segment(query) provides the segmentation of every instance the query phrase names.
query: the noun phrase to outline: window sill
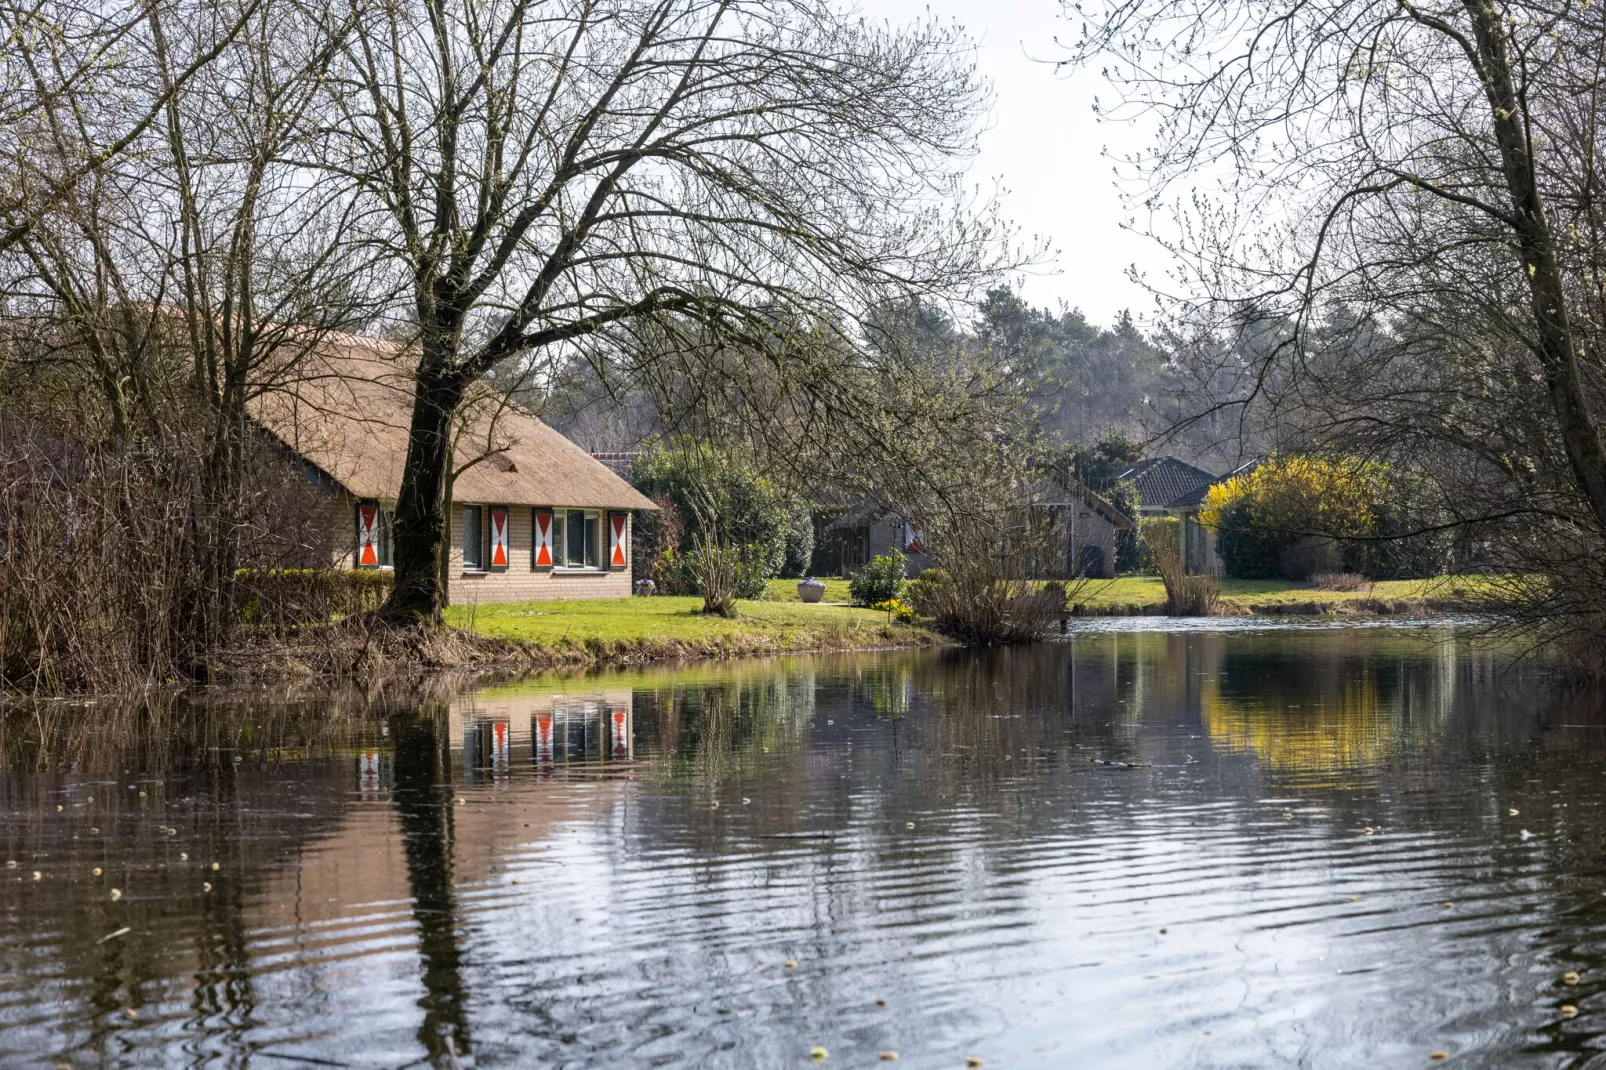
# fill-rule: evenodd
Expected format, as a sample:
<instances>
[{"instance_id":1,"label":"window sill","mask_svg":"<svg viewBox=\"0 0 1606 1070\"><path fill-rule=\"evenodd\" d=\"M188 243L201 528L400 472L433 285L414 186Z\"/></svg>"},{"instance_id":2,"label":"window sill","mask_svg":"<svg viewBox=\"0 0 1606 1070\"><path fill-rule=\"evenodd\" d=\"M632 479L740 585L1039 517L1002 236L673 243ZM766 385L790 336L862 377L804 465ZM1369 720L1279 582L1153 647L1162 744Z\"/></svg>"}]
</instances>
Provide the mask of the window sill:
<instances>
[{"instance_id":1,"label":"window sill","mask_svg":"<svg viewBox=\"0 0 1606 1070\"><path fill-rule=\"evenodd\" d=\"M608 575L608 570L599 568L571 567L554 567L550 573L555 576L591 576Z\"/></svg>"},{"instance_id":2,"label":"window sill","mask_svg":"<svg viewBox=\"0 0 1606 1070\"><path fill-rule=\"evenodd\" d=\"M491 574L489 570L469 568L463 568L460 573L461 576L470 577L468 576L477 577L487 576Z\"/></svg>"}]
</instances>

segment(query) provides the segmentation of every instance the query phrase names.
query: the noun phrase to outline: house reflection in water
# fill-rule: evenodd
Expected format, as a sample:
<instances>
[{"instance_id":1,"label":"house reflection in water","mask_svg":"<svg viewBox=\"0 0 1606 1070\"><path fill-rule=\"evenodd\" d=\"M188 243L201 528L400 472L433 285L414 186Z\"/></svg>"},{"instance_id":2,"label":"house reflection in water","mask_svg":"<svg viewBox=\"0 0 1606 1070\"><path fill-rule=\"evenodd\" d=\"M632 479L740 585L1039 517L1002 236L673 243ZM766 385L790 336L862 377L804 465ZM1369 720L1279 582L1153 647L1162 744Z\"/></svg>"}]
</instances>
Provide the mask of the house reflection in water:
<instances>
[{"instance_id":1,"label":"house reflection in water","mask_svg":"<svg viewBox=\"0 0 1606 1070\"><path fill-rule=\"evenodd\" d=\"M450 712L450 746L460 753L463 783L506 781L516 765L533 765L537 772L549 772L563 764L627 762L634 757L632 697L628 690L583 696L500 692L482 692L453 701Z\"/></svg>"},{"instance_id":2,"label":"house reflection in water","mask_svg":"<svg viewBox=\"0 0 1606 1070\"><path fill-rule=\"evenodd\" d=\"M358 783L360 798L366 802L376 801L389 789L391 781L389 756L375 748L367 748L358 756Z\"/></svg>"}]
</instances>

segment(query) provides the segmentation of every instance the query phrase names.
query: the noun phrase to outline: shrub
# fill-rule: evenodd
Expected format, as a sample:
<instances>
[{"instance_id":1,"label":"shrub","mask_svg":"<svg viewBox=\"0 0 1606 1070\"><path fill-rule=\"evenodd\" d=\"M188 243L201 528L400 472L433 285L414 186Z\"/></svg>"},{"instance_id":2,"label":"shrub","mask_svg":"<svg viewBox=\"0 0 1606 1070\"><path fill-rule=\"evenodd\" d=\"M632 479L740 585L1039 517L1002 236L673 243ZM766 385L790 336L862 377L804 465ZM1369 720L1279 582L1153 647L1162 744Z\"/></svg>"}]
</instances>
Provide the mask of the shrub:
<instances>
[{"instance_id":1,"label":"shrub","mask_svg":"<svg viewBox=\"0 0 1606 1070\"><path fill-rule=\"evenodd\" d=\"M895 598L874 605L869 608L886 612L896 621L902 623L910 623L915 619L916 613L912 605L900 599Z\"/></svg>"},{"instance_id":2,"label":"shrub","mask_svg":"<svg viewBox=\"0 0 1606 1070\"><path fill-rule=\"evenodd\" d=\"M389 571L371 569L349 570L317 569L241 569L236 572L236 604L240 606L241 619L247 624L275 627L327 622L334 616L349 616L378 609L389 593L393 576Z\"/></svg>"},{"instance_id":3,"label":"shrub","mask_svg":"<svg viewBox=\"0 0 1606 1070\"><path fill-rule=\"evenodd\" d=\"M733 454L704 445L676 449L654 446L644 451L631 468L630 480L640 491L660 503L669 502L679 526L677 549L697 546L703 538L723 545L757 547L765 577L778 575L787 563L789 531L794 505L793 499ZM798 574L807 567L806 557Z\"/></svg>"},{"instance_id":4,"label":"shrub","mask_svg":"<svg viewBox=\"0 0 1606 1070\"><path fill-rule=\"evenodd\" d=\"M803 578L811 567L815 541L813 519L808 506L800 500L794 500L789 508L784 536L783 559L778 575L784 578Z\"/></svg>"},{"instance_id":5,"label":"shrub","mask_svg":"<svg viewBox=\"0 0 1606 1070\"><path fill-rule=\"evenodd\" d=\"M1382 570L1385 558L1375 549L1387 516L1401 504L1396 481L1386 466L1357 458L1310 455L1274 455L1252 471L1211 486L1199 521L1217 532L1217 548L1227 574L1236 578L1274 578L1303 579L1315 572L1362 569L1372 574Z\"/></svg>"},{"instance_id":6,"label":"shrub","mask_svg":"<svg viewBox=\"0 0 1606 1070\"><path fill-rule=\"evenodd\" d=\"M684 524L677 507L670 495L664 494L653 499L658 508L656 512L643 510L635 513L631 528L633 548L631 556L633 580L651 578L657 583L659 579L654 570L665 555L675 555L681 551Z\"/></svg>"},{"instance_id":7,"label":"shrub","mask_svg":"<svg viewBox=\"0 0 1606 1070\"><path fill-rule=\"evenodd\" d=\"M1151 574L1156 570L1152 555L1136 530L1115 532L1115 566L1117 574ZM1141 501L1135 482L1128 480L1112 484L1106 496L1111 504L1124 515L1136 522L1139 517Z\"/></svg>"},{"instance_id":8,"label":"shrub","mask_svg":"<svg viewBox=\"0 0 1606 1070\"><path fill-rule=\"evenodd\" d=\"M1171 616L1210 616L1214 614L1219 596L1219 583L1214 576L1186 575L1181 548L1181 525L1174 517L1146 518L1141 524L1141 532L1155 559L1158 571L1167 592L1167 614Z\"/></svg>"},{"instance_id":9,"label":"shrub","mask_svg":"<svg viewBox=\"0 0 1606 1070\"><path fill-rule=\"evenodd\" d=\"M1037 641L1057 632L1067 601L1065 584L1055 581L1036 587L1029 582L990 574L986 566L974 569L962 568L956 572L930 569L909 584L909 600L914 610L944 634L967 643L987 645ZM994 560L986 555L978 561Z\"/></svg>"},{"instance_id":10,"label":"shrub","mask_svg":"<svg viewBox=\"0 0 1606 1070\"><path fill-rule=\"evenodd\" d=\"M1245 499L1237 499L1221 507L1215 525L1216 550L1226 575L1239 579L1273 579L1281 576L1281 541L1278 536L1256 524L1250 513L1249 502Z\"/></svg>"},{"instance_id":11,"label":"shrub","mask_svg":"<svg viewBox=\"0 0 1606 1070\"><path fill-rule=\"evenodd\" d=\"M904 592L905 578L905 557L900 551L894 549L876 557L853 578L850 585L850 594L855 603L866 606L900 598Z\"/></svg>"},{"instance_id":12,"label":"shrub","mask_svg":"<svg viewBox=\"0 0 1606 1070\"><path fill-rule=\"evenodd\" d=\"M736 601L743 598L751 600L762 598L765 594L762 548L719 546L705 542L685 557L686 566L695 579L698 593L703 597L703 613L727 617L736 617Z\"/></svg>"}]
</instances>

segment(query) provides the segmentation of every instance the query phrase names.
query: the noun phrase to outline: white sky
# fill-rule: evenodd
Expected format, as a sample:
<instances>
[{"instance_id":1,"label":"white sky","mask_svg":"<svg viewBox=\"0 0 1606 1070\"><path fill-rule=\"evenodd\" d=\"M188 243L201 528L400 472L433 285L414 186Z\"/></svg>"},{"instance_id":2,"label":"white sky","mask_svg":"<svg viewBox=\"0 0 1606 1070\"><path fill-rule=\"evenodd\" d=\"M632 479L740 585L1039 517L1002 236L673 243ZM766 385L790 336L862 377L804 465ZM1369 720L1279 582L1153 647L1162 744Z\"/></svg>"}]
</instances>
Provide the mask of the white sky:
<instances>
[{"instance_id":1,"label":"white sky","mask_svg":"<svg viewBox=\"0 0 1606 1070\"><path fill-rule=\"evenodd\" d=\"M1111 96L1099 72L1057 73L1051 61L1065 54L1054 39L1074 40L1076 27L1061 18L1057 0L857 0L865 17L904 26L929 15L962 25L978 44L978 73L993 84L994 106L969 177L984 190L1002 188L1001 205L1024 239L1041 235L1056 254L1023 280L1023 294L1030 303L1054 308L1060 300L1081 309L1092 322L1108 326L1125 307L1142 321L1153 308L1153 297L1126 277L1126 268L1134 264L1157 283L1163 282L1168 260L1156 242L1118 227L1123 214L1107 149L1118 155L1148 147L1146 131L1125 123L1097 122L1092 107L1095 95Z\"/></svg>"}]
</instances>

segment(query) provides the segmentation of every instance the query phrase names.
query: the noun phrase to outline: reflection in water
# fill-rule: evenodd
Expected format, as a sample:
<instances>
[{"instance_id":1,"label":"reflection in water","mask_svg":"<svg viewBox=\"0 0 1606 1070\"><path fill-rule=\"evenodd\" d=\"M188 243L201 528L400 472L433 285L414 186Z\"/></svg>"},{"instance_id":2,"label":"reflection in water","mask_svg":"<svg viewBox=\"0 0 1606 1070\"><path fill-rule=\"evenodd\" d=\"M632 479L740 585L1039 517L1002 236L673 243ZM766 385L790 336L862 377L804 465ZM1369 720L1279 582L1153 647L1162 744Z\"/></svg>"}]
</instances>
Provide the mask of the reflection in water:
<instances>
[{"instance_id":1,"label":"reflection in water","mask_svg":"<svg viewBox=\"0 0 1606 1070\"><path fill-rule=\"evenodd\" d=\"M390 717L390 736L393 741L393 797L404 843L407 881L417 928L424 994L417 1004L424 1011L417 1037L434 1065L450 1065L460 1053L471 1052L454 890L453 837L453 808L443 773L444 759L438 727L445 720L444 711L426 710L415 715L400 713Z\"/></svg>"},{"instance_id":2,"label":"reflection in water","mask_svg":"<svg viewBox=\"0 0 1606 1070\"><path fill-rule=\"evenodd\" d=\"M1403 748L1418 746L1449 716L1455 685L1456 656L1452 644L1384 651L1363 640L1337 638L1324 647L1323 655L1299 666L1270 664L1252 655L1229 654L1222 636L1198 636L1205 661L1198 669L1200 714L1214 745L1227 752L1252 751L1266 768L1292 777L1288 784L1354 786L1366 782L1365 774Z\"/></svg>"},{"instance_id":3,"label":"reflection in water","mask_svg":"<svg viewBox=\"0 0 1606 1070\"><path fill-rule=\"evenodd\" d=\"M356 695L281 704L222 696L125 714L53 703L0 722L0 843L11 864L0 880L0 1063L243 1065L788 1066L822 1043L834 1064L865 1065L890 1048L911 1065L1106 1066L1421 1065L1435 1049L1472 1066L1591 1066L1606 1042L1606 788L1598 774L1606 727L1592 696L1567 695L1444 632L1111 633L1035 648L777 660L522 684L384 705Z\"/></svg>"}]
</instances>

